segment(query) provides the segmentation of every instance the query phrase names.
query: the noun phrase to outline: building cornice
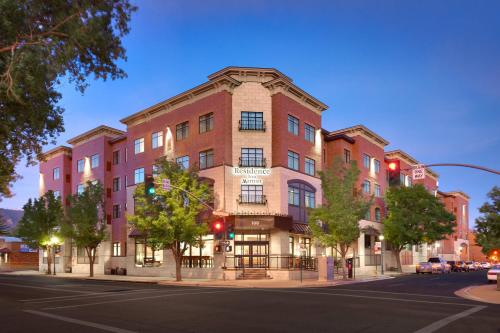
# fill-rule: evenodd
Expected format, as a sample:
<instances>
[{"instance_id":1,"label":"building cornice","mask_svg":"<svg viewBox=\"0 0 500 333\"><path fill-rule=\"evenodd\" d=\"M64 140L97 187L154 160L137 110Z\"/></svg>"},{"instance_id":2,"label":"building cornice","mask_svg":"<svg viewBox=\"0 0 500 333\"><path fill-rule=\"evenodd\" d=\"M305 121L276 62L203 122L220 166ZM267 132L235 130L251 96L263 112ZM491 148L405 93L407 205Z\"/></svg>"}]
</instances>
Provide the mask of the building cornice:
<instances>
[{"instance_id":1,"label":"building cornice","mask_svg":"<svg viewBox=\"0 0 500 333\"><path fill-rule=\"evenodd\" d=\"M460 196L464 199L468 201L470 198L467 194L462 191L458 190L454 191L448 191L447 194L455 196Z\"/></svg>"},{"instance_id":2,"label":"building cornice","mask_svg":"<svg viewBox=\"0 0 500 333\"><path fill-rule=\"evenodd\" d=\"M355 125L355 126L333 131L328 134L332 136L344 134L350 137L357 136L355 135L360 135L366 138L372 142L383 148L389 144L389 142L379 135L369 129L363 125Z\"/></svg>"},{"instance_id":3,"label":"building cornice","mask_svg":"<svg viewBox=\"0 0 500 333\"><path fill-rule=\"evenodd\" d=\"M44 162L57 156L62 155L72 156L72 149L69 147L61 145L42 153L38 157L39 162Z\"/></svg>"},{"instance_id":4,"label":"building cornice","mask_svg":"<svg viewBox=\"0 0 500 333\"><path fill-rule=\"evenodd\" d=\"M108 126L102 125L81 134L66 141L74 147L89 140L100 136L107 135L114 137L125 135L125 132Z\"/></svg>"},{"instance_id":5,"label":"building cornice","mask_svg":"<svg viewBox=\"0 0 500 333\"><path fill-rule=\"evenodd\" d=\"M233 66L228 66L208 76L208 80L213 80L221 76L237 76L238 78L242 78L242 81L246 81L245 78L269 78L272 80L280 77L292 82L293 80L278 70L274 68L243 67Z\"/></svg>"}]
</instances>

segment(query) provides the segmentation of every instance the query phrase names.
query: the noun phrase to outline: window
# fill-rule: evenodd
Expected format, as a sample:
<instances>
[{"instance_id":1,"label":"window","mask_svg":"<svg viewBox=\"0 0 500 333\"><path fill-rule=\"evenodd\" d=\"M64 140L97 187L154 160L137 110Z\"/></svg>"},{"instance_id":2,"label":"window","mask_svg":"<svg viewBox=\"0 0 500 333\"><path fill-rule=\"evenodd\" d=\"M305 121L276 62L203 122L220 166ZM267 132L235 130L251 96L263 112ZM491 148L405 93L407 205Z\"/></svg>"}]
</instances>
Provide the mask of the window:
<instances>
[{"instance_id":1,"label":"window","mask_svg":"<svg viewBox=\"0 0 500 333\"><path fill-rule=\"evenodd\" d=\"M293 258L294 254L294 238L293 236L289 236L289 253Z\"/></svg>"},{"instance_id":2,"label":"window","mask_svg":"<svg viewBox=\"0 0 500 333\"><path fill-rule=\"evenodd\" d=\"M315 193L308 191L304 191L305 201L305 207L310 208L315 208Z\"/></svg>"},{"instance_id":3,"label":"window","mask_svg":"<svg viewBox=\"0 0 500 333\"><path fill-rule=\"evenodd\" d=\"M78 173L82 173L84 170L84 159L81 159L77 161L77 171Z\"/></svg>"},{"instance_id":4,"label":"window","mask_svg":"<svg viewBox=\"0 0 500 333\"><path fill-rule=\"evenodd\" d=\"M97 154L91 156L91 168L93 169L98 167L99 165L99 155Z\"/></svg>"},{"instance_id":5,"label":"window","mask_svg":"<svg viewBox=\"0 0 500 333\"><path fill-rule=\"evenodd\" d=\"M134 180L135 184L143 183L144 181L144 168L137 168L139 169L135 169L134 174Z\"/></svg>"},{"instance_id":6,"label":"window","mask_svg":"<svg viewBox=\"0 0 500 333\"><path fill-rule=\"evenodd\" d=\"M375 196L377 197L381 197L382 195L381 190L381 186L379 184L375 184L374 186Z\"/></svg>"},{"instance_id":7,"label":"window","mask_svg":"<svg viewBox=\"0 0 500 333\"><path fill-rule=\"evenodd\" d=\"M288 168L295 170L299 170L299 154L296 153L291 151L288 151Z\"/></svg>"},{"instance_id":8,"label":"window","mask_svg":"<svg viewBox=\"0 0 500 333\"><path fill-rule=\"evenodd\" d=\"M263 194L263 186L261 185L241 185L241 189L240 202L243 203L265 203L265 198Z\"/></svg>"},{"instance_id":9,"label":"window","mask_svg":"<svg viewBox=\"0 0 500 333\"><path fill-rule=\"evenodd\" d=\"M363 192L369 194L370 194L370 188L371 186L370 181L366 180L363 183Z\"/></svg>"},{"instance_id":10,"label":"window","mask_svg":"<svg viewBox=\"0 0 500 333\"><path fill-rule=\"evenodd\" d=\"M363 164L366 169L370 169L370 161L371 159L369 155L365 154L363 154Z\"/></svg>"},{"instance_id":11,"label":"window","mask_svg":"<svg viewBox=\"0 0 500 333\"><path fill-rule=\"evenodd\" d=\"M144 151L144 138L139 138L134 141L134 153L136 154L143 153Z\"/></svg>"},{"instance_id":12,"label":"window","mask_svg":"<svg viewBox=\"0 0 500 333\"><path fill-rule=\"evenodd\" d=\"M289 205L300 206L300 190L297 188L292 186L288 186L288 201Z\"/></svg>"},{"instance_id":13,"label":"window","mask_svg":"<svg viewBox=\"0 0 500 333\"><path fill-rule=\"evenodd\" d=\"M112 218L115 219L119 218L120 216L120 205L113 205L112 210Z\"/></svg>"},{"instance_id":14,"label":"window","mask_svg":"<svg viewBox=\"0 0 500 333\"><path fill-rule=\"evenodd\" d=\"M163 146L163 131L160 131L152 133L152 149L155 149Z\"/></svg>"},{"instance_id":15,"label":"window","mask_svg":"<svg viewBox=\"0 0 500 333\"><path fill-rule=\"evenodd\" d=\"M114 151L113 152L112 161L113 165L116 165L120 163L120 151L118 150Z\"/></svg>"},{"instance_id":16,"label":"window","mask_svg":"<svg viewBox=\"0 0 500 333\"><path fill-rule=\"evenodd\" d=\"M400 184L401 186L405 186L406 185L405 180L405 175L402 173L400 173Z\"/></svg>"},{"instance_id":17,"label":"window","mask_svg":"<svg viewBox=\"0 0 500 333\"><path fill-rule=\"evenodd\" d=\"M189 156L185 155L187 156L178 157L176 160L177 164L178 164L185 170L189 168Z\"/></svg>"},{"instance_id":18,"label":"window","mask_svg":"<svg viewBox=\"0 0 500 333\"><path fill-rule=\"evenodd\" d=\"M189 130L189 122L184 122L182 123L177 125L176 128L176 140L179 141L184 139L187 138Z\"/></svg>"},{"instance_id":19,"label":"window","mask_svg":"<svg viewBox=\"0 0 500 333\"><path fill-rule=\"evenodd\" d=\"M213 113L208 113L210 114L203 115L199 117L199 132L200 134L203 133L210 131L213 129Z\"/></svg>"},{"instance_id":20,"label":"window","mask_svg":"<svg viewBox=\"0 0 500 333\"><path fill-rule=\"evenodd\" d=\"M376 207L378 208L375 208L375 220L376 222L380 222L381 220L381 212L380 208Z\"/></svg>"},{"instance_id":21,"label":"window","mask_svg":"<svg viewBox=\"0 0 500 333\"><path fill-rule=\"evenodd\" d=\"M299 120L296 118L290 115L288 115L288 132L293 134L294 135L299 135Z\"/></svg>"},{"instance_id":22,"label":"window","mask_svg":"<svg viewBox=\"0 0 500 333\"><path fill-rule=\"evenodd\" d=\"M120 242L114 242L113 245L113 256L121 256L121 246Z\"/></svg>"},{"instance_id":23,"label":"window","mask_svg":"<svg viewBox=\"0 0 500 333\"><path fill-rule=\"evenodd\" d=\"M53 169L53 180L58 180L60 177L60 169L61 168L57 167Z\"/></svg>"},{"instance_id":24,"label":"window","mask_svg":"<svg viewBox=\"0 0 500 333\"><path fill-rule=\"evenodd\" d=\"M374 168L375 173L380 173L380 165L381 165L379 160L375 159L374 162Z\"/></svg>"},{"instance_id":25,"label":"window","mask_svg":"<svg viewBox=\"0 0 500 333\"><path fill-rule=\"evenodd\" d=\"M313 143L315 143L315 128L307 124L305 124L304 127L305 139L310 142Z\"/></svg>"},{"instance_id":26,"label":"window","mask_svg":"<svg viewBox=\"0 0 500 333\"><path fill-rule=\"evenodd\" d=\"M412 186L412 177L410 176L406 176L407 181L406 184L409 188L410 187Z\"/></svg>"},{"instance_id":27,"label":"window","mask_svg":"<svg viewBox=\"0 0 500 333\"><path fill-rule=\"evenodd\" d=\"M82 184L78 184L77 187L77 194L79 195L83 194L84 190L84 185Z\"/></svg>"},{"instance_id":28,"label":"window","mask_svg":"<svg viewBox=\"0 0 500 333\"><path fill-rule=\"evenodd\" d=\"M305 173L309 175L314 176L315 174L315 160L307 158L305 158Z\"/></svg>"},{"instance_id":29,"label":"window","mask_svg":"<svg viewBox=\"0 0 500 333\"><path fill-rule=\"evenodd\" d=\"M145 241L145 239L136 238L135 247L135 262L136 266L142 267L149 266L153 266L157 267L162 265L163 260L163 250L154 250L154 247L150 246L150 244Z\"/></svg>"},{"instance_id":30,"label":"window","mask_svg":"<svg viewBox=\"0 0 500 333\"><path fill-rule=\"evenodd\" d=\"M157 177L159 174L159 167L156 165L152 165L152 175L153 177Z\"/></svg>"},{"instance_id":31,"label":"window","mask_svg":"<svg viewBox=\"0 0 500 333\"><path fill-rule=\"evenodd\" d=\"M54 197L57 199L61 198L60 197L60 191L54 191L53 194L54 192Z\"/></svg>"},{"instance_id":32,"label":"window","mask_svg":"<svg viewBox=\"0 0 500 333\"><path fill-rule=\"evenodd\" d=\"M240 164L238 164L242 167L264 167L265 165L265 161L263 155L263 149L261 148L241 148L241 153Z\"/></svg>"},{"instance_id":33,"label":"window","mask_svg":"<svg viewBox=\"0 0 500 333\"><path fill-rule=\"evenodd\" d=\"M206 150L208 151L203 151L199 153L199 157L200 169L204 169L209 168L213 166L213 150Z\"/></svg>"},{"instance_id":34,"label":"window","mask_svg":"<svg viewBox=\"0 0 500 333\"><path fill-rule=\"evenodd\" d=\"M249 112L245 111L241 113L240 130L265 130L265 124L263 120L263 113L261 112Z\"/></svg>"},{"instance_id":35,"label":"window","mask_svg":"<svg viewBox=\"0 0 500 333\"><path fill-rule=\"evenodd\" d=\"M351 154L350 150L346 149L344 149L344 162L346 163L350 163L351 159Z\"/></svg>"},{"instance_id":36,"label":"window","mask_svg":"<svg viewBox=\"0 0 500 333\"><path fill-rule=\"evenodd\" d=\"M371 214L370 210L367 210L367 211L365 215L365 220L366 220L370 221L371 219ZM366 239L366 234L365 237Z\"/></svg>"},{"instance_id":37,"label":"window","mask_svg":"<svg viewBox=\"0 0 500 333\"><path fill-rule=\"evenodd\" d=\"M113 192L116 192L120 190L120 178L118 177L114 178L113 179Z\"/></svg>"}]
</instances>

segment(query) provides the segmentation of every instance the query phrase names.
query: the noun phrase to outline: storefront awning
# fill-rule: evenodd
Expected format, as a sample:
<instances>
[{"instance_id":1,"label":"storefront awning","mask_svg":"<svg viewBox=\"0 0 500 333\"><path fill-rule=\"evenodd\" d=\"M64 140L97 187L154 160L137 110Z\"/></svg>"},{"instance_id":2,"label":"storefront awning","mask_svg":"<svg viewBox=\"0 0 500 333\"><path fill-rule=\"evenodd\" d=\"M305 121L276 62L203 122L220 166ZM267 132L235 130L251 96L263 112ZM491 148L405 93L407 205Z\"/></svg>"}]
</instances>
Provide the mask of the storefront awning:
<instances>
[{"instance_id":1,"label":"storefront awning","mask_svg":"<svg viewBox=\"0 0 500 333\"><path fill-rule=\"evenodd\" d=\"M144 236L139 230L135 229L134 229L130 232L129 237L134 238L144 237Z\"/></svg>"},{"instance_id":2,"label":"storefront awning","mask_svg":"<svg viewBox=\"0 0 500 333\"><path fill-rule=\"evenodd\" d=\"M301 223L293 223L292 230L290 230L294 233L301 234L311 234L311 231L309 225Z\"/></svg>"},{"instance_id":3,"label":"storefront awning","mask_svg":"<svg viewBox=\"0 0 500 333\"><path fill-rule=\"evenodd\" d=\"M365 235L369 235L378 236L381 234L378 230L370 226L363 227L360 231L364 233Z\"/></svg>"}]
</instances>

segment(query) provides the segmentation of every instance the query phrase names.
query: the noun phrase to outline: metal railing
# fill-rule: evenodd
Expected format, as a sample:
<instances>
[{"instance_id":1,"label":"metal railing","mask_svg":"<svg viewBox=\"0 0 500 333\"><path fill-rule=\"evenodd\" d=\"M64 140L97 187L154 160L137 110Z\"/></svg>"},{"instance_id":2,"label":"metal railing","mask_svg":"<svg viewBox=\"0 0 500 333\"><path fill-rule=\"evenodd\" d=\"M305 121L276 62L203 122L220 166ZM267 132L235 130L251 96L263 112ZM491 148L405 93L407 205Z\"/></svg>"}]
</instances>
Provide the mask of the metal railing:
<instances>
[{"instance_id":1,"label":"metal railing","mask_svg":"<svg viewBox=\"0 0 500 333\"><path fill-rule=\"evenodd\" d=\"M244 195L240 194L239 197L239 203L242 204L266 204L267 202L266 196L264 195L250 194L246 194Z\"/></svg>"},{"instance_id":2,"label":"metal railing","mask_svg":"<svg viewBox=\"0 0 500 333\"><path fill-rule=\"evenodd\" d=\"M246 158L240 157L239 160L239 166L242 167L266 167L266 158L262 157L250 158Z\"/></svg>"},{"instance_id":3,"label":"metal railing","mask_svg":"<svg viewBox=\"0 0 500 333\"><path fill-rule=\"evenodd\" d=\"M181 264L183 268L214 268L213 257L205 256L184 256L183 255Z\"/></svg>"},{"instance_id":4,"label":"metal railing","mask_svg":"<svg viewBox=\"0 0 500 333\"><path fill-rule=\"evenodd\" d=\"M266 129L266 122L262 120L240 120L239 123L239 130L242 131L265 131Z\"/></svg>"},{"instance_id":5,"label":"metal railing","mask_svg":"<svg viewBox=\"0 0 500 333\"><path fill-rule=\"evenodd\" d=\"M227 256L227 267L231 268L240 269L265 268L272 270L300 270L317 271L318 267L318 260L314 257L304 257L284 256L276 255L260 256L236 255L236 256Z\"/></svg>"}]
</instances>

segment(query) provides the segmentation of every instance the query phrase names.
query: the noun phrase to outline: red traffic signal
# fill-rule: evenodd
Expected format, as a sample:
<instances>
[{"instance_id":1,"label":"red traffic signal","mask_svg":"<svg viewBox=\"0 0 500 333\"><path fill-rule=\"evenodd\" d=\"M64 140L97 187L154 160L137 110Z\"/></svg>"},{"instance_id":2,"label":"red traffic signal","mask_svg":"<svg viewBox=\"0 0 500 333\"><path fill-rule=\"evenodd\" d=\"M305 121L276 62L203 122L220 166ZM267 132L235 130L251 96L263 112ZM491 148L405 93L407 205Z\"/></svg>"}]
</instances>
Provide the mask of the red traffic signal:
<instances>
[{"instance_id":1,"label":"red traffic signal","mask_svg":"<svg viewBox=\"0 0 500 333\"><path fill-rule=\"evenodd\" d=\"M397 164L394 162L390 162L388 166L389 169L393 171L395 171L397 168Z\"/></svg>"},{"instance_id":2,"label":"red traffic signal","mask_svg":"<svg viewBox=\"0 0 500 333\"><path fill-rule=\"evenodd\" d=\"M214 231L222 231L223 229L223 223L219 221L215 221L217 222L214 222L213 227Z\"/></svg>"}]
</instances>

